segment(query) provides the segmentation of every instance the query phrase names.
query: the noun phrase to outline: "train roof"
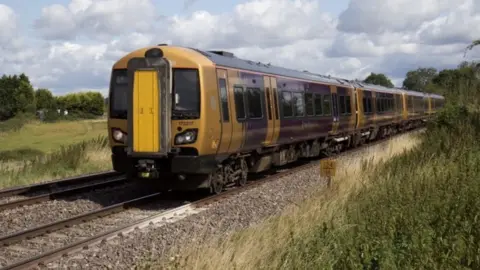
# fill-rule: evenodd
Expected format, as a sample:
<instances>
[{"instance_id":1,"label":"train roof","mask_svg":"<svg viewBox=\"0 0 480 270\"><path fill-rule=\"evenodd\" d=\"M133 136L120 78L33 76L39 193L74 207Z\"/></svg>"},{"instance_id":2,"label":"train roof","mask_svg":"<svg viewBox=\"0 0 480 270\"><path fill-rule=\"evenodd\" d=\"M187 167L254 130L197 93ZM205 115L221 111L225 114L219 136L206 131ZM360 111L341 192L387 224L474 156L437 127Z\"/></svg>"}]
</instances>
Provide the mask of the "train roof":
<instances>
[{"instance_id":1,"label":"train roof","mask_svg":"<svg viewBox=\"0 0 480 270\"><path fill-rule=\"evenodd\" d=\"M214 64L221 66L257 72L301 79L314 81L322 83L331 84L339 86L354 87L359 87L368 90L373 90L378 92L391 93L402 93L402 90L393 88L389 88L377 85L335 77L318 74L305 71L294 70L253 61L239 58L232 53L221 51L205 51L194 48L189 48L196 51L209 58Z\"/></svg>"},{"instance_id":2,"label":"train roof","mask_svg":"<svg viewBox=\"0 0 480 270\"><path fill-rule=\"evenodd\" d=\"M342 86L353 87L349 80L317 74L306 71L300 71L271 65L270 63L266 64L260 62L256 62L239 58L228 52L220 51L205 51L194 48L189 48L196 51L209 58L214 64L221 66L263 73L283 76L306 80L316 81L321 83L332 84Z\"/></svg>"},{"instance_id":3,"label":"train roof","mask_svg":"<svg viewBox=\"0 0 480 270\"><path fill-rule=\"evenodd\" d=\"M426 97L426 94L422 92L420 92L409 90L405 90L405 89L403 90L407 95L414 96Z\"/></svg>"},{"instance_id":4,"label":"train roof","mask_svg":"<svg viewBox=\"0 0 480 270\"><path fill-rule=\"evenodd\" d=\"M427 95L431 96L430 97L441 99L446 99L442 96L437 94L431 93Z\"/></svg>"}]
</instances>

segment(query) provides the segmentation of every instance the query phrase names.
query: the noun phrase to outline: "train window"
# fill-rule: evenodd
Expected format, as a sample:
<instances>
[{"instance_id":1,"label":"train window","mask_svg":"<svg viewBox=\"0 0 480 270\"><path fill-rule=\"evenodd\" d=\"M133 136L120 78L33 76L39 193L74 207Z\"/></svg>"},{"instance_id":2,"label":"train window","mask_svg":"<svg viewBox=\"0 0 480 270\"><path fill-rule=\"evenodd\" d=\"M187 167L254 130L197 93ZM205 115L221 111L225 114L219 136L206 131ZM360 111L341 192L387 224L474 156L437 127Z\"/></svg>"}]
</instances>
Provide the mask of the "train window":
<instances>
[{"instance_id":1,"label":"train window","mask_svg":"<svg viewBox=\"0 0 480 270\"><path fill-rule=\"evenodd\" d=\"M258 88L247 88L247 102L249 118L263 118L262 107L261 90Z\"/></svg>"},{"instance_id":2,"label":"train window","mask_svg":"<svg viewBox=\"0 0 480 270\"><path fill-rule=\"evenodd\" d=\"M282 100L283 116L286 117L292 117L293 115L292 96L292 92L282 91Z\"/></svg>"},{"instance_id":3,"label":"train window","mask_svg":"<svg viewBox=\"0 0 480 270\"><path fill-rule=\"evenodd\" d=\"M315 115L319 116L322 115L322 96L320 95L315 95L314 99L315 107Z\"/></svg>"},{"instance_id":4,"label":"train window","mask_svg":"<svg viewBox=\"0 0 480 270\"><path fill-rule=\"evenodd\" d=\"M246 119L245 106L244 94L244 90L243 87L237 86L235 86L234 91L234 95L236 111L237 119Z\"/></svg>"},{"instance_id":5,"label":"train window","mask_svg":"<svg viewBox=\"0 0 480 270\"><path fill-rule=\"evenodd\" d=\"M268 119L271 120L272 118L271 104L270 95L270 89L268 86L266 89L266 96L267 102L266 100L267 105L267 109Z\"/></svg>"},{"instance_id":6,"label":"train window","mask_svg":"<svg viewBox=\"0 0 480 270\"><path fill-rule=\"evenodd\" d=\"M272 95L273 93L274 101L274 107L275 117L278 121L279 118L278 111L279 106L278 108L277 93L277 92L276 88L273 88Z\"/></svg>"},{"instance_id":7,"label":"train window","mask_svg":"<svg viewBox=\"0 0 480 270\"><path fill-rule=\"evenodd\" d=\"M221 98L223 122L229 122L229 114L228 97L226 81L224 78L220 78L219 81L220 94Z\"/></svg>"},{"instance_id":8,"label":"train window","mask_svg":"<svg viewBox=\"0 0 480 270\"><path fill-rule=\"evenodd\" d=\"M345 96L345 102L346 110L346 114L351 114L351 97L349 96Z\"/></svg>"},{"instance_id":9,"label":"train window","mask_svg":"<svg viewBox=\"0 0 480 270\"><path fill-rule=\"evenodd\" d=\"M345 96L339 96L339 110L340 114L346 114L345 98Z\"/></svg>"},{"instance_id":10,"label":"train window","mask_svg":"<svg viewBox=\"0 0 480 270\"><path fill-rule=\"evenodd\" d=\"M314 106L314 101L313 94L311 93L305 93L305 104L306 112L307 116L311 116L315 115Z\"/></svg>"},{"instance_id":11,"label":"train window","mask_svg":"<svg viewBox=\"0 0 480 270\"><path fill-rule=\"evenodd\" d=\"M327 116L331 115L331 95L329 94L323 96L323 114Z\"/></svg>"},{"instance_id":12,"label":"train window","mask_svg":"<svg viewBox=\"0 0 480 270\"><path fill-rule=\"evenodd\" d=\"M293 95L294 99L294 103L293 101L295 116L302 116L302 118L305 114L304 99L303 93L294 93Z\"/></svg>"},{"instance_id":13,"label":"train window","mask_svg":"<svg viewBox=\"0 0 480 270\"><path fill-rule=\"evenodd\" d=\"M200 86L199 73L197 69L184 69L175 68L173 71L173 80L172 82L174 95L179 95L179 102L173 105L173 110L178 111L187 111L200 112Z\"/></svg>"}]
</instances>

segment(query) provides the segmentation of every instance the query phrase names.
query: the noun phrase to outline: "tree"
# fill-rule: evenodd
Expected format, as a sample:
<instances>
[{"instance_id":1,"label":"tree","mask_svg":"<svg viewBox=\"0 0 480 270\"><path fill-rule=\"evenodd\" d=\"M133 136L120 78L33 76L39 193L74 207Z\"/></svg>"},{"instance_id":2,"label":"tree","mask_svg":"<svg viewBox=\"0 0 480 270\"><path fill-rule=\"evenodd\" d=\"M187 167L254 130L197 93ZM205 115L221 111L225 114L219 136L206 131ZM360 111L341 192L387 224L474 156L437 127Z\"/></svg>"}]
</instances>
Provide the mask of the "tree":
<instances>
[{"instance_id":1,"label":"tree","mask_svg":"<svg viewBox=\"0 0 480 270\"><path fill-rule=\"evenodd\" d=\"M35 94L32 86L27 75L23 74L10 76L4 75L0 78L0 120L6 120L16 116L17 114L22 113L34 113L36 109L35 102Z\"/></svg>"},{"instance_id":2,"label":"tree","mask_svg":"<svg viewBox=\"0 0 480 270\"><path fill-rule=\"evenodd\" d=\"M387 87L394 87L394 86L390 79L385 75L381 73L377 74L372 72L364 81L366 83L367 83L384 86Z\"/></svg>"},{"instance_id":3,"label":"tree","mask_svg":"<svg viewBox=\"0 0 480 270\"><path fill-rule=\"evenodd\" d=\"M55 103L55 99L52 93L52 92L47 89L37 89L39 90L35 91L36 105L37 110L44 109L50 110L56 108Z\"/></svg>"},{"instance_id":4,"label":"tree","mask_svg":"<svg viewBox=\"0 0 480 270\"><path fill-rule=\"evenodd\" d=\"M431 67L429 68L419 68L416 70L414 70L407 72L406 77L403 82L403 87L410 90L420 91L424 91L425 90L427 86L437 74L437 69Z\"/></svg>"},{"instance_id":5,"label":"tree","mask_svg":"<svg viewBox=\"0 0 480 270\"><path fill-rule=\"evenodd\" d=\"M468 46L466 47L465 51L464 56L466 56L467 51L471 50L475 47L480 45L480 39L478 40L471 41L473 42Z\"/></svg>"}]
</instances>

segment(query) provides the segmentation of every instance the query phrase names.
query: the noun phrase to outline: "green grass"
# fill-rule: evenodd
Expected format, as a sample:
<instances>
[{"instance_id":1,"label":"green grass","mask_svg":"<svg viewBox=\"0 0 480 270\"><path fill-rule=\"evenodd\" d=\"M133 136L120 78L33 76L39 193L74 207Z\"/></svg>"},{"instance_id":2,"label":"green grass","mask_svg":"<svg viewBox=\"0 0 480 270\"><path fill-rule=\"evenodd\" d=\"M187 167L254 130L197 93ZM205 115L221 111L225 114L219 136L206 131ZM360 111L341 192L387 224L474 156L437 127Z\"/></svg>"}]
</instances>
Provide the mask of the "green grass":
<instances>
[{"instance_id":1,"label":"green grass","mask_svg":"<svg viewBox=\"0 0 480 270\"><path fill-rule=\"evenodd\" d=\"M421 142L406 153L379 162L363 161L359 169L352 171L353 165L346 166L351 172L337 178L332 189L318 191L305 202L287 209L282 215L272 218L256 227L241 231L225 239L214 239L201 245L182 250L181 255L172 262L158 261L154 258L148 258L139 264L145 268L160 266L167 268L190 269L480 269L480 143L478 139L480 132L480 113L470 112L461 107L452 107L445 110L420 138ZM381 150L373 155L383 155Z\"/></svg>"},{"instance_id":2,"label":"green grass","mask_svg":"<svg viewBox=\"0 0 480 270\"><path fill-rule=\"evenodd\" d=\"M107 125L106 121L80 120L82 121L64 121L53 123L41 123L37 121L31 121L19 129L14 131L0 133L0 148L2 152L5 151L19 150L25 153L31 152L36 153L39 151L46 154L56 150L61 146L77 143L95 138L99 136L105 136L107 133Z\"/></svg>"},{"instance_id":3,"label":"green grass","mask_svg":"<svg viewBox=\"0 0 480 270\"><path fill-rule=\"evenodd\" d=\"M0 188L27 184L88 173L102 171L111 169L110 152L108 145L106 121L94 121L90 120L74 121L65 121L53 123L40 123L36 121L29 120L18 129L0 133L0 180Z\"/></svg>"}]
</instances>

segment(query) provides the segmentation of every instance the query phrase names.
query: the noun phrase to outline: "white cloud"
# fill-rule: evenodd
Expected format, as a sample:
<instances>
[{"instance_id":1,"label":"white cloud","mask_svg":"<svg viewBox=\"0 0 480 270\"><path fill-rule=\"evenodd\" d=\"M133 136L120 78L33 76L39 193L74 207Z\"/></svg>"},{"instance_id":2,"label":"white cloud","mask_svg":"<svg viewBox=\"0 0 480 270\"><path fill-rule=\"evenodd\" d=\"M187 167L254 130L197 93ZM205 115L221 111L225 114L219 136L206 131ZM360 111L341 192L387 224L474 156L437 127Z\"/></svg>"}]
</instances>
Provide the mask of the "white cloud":
<instances>
[{"instance_id":1,"label":"white cloud","mask_svg":"<svg viewBox=\"0 0 480 270\"><path fill-rule=\"evenodd\" d=\"M15 35L15 33L17 28L17 24L16 20L17 20L15 12L9 7L5 5L1 4L0 5L0 47L7 46L9 42Z\"/></svg>"},{"instance_id":2,"label":"white cloud","mask_svg":"<svg viewBox=\"0 0 480 270\"><path fill-rule=\"evenodd\" d=\"M161 43L167 43L209 49L226 49L240 57L287 67L341 77L363 79L371 72L387 74L399 86L406 71L423 66L433 66L438 68L453 67L463 60L463 50L472 39L480 38L480 2L475 0L352 0L346 10L337 17L322 10L318 0L252 0L232 7L230 11L218 14L203 10L194 11L187 15L160 16L152 0L73 0L67 5L53 5L44 7L34 25L40 35L36 37L19 36L17 22L22 14L15 14L12 9L0 4L0 73L25 72L36 86L54 89L56 93L79 90L100 89L106 95L111 65L129 51L145 46ZM480 48L469 53L470 58L480 57Z\"/></svg>"},{"instance_id":3,"label":"white cloud","mask_svg":"<svg viewBox=\"0 0 480 270\"><path fill-rule=\"evenodd\" d=\"M94 1L88 0L72 0L68 6L62 6L57 4L49 6L43 8L41 16L35 23L35 27L48 39L57 39L68 40L84 35L90 38L93 36L106 40L113 36L132 31L139 32L150 32L153 28L153 22L155 18L155 7L150 0L98 0Z\"/></svg>"}]
</instances>

